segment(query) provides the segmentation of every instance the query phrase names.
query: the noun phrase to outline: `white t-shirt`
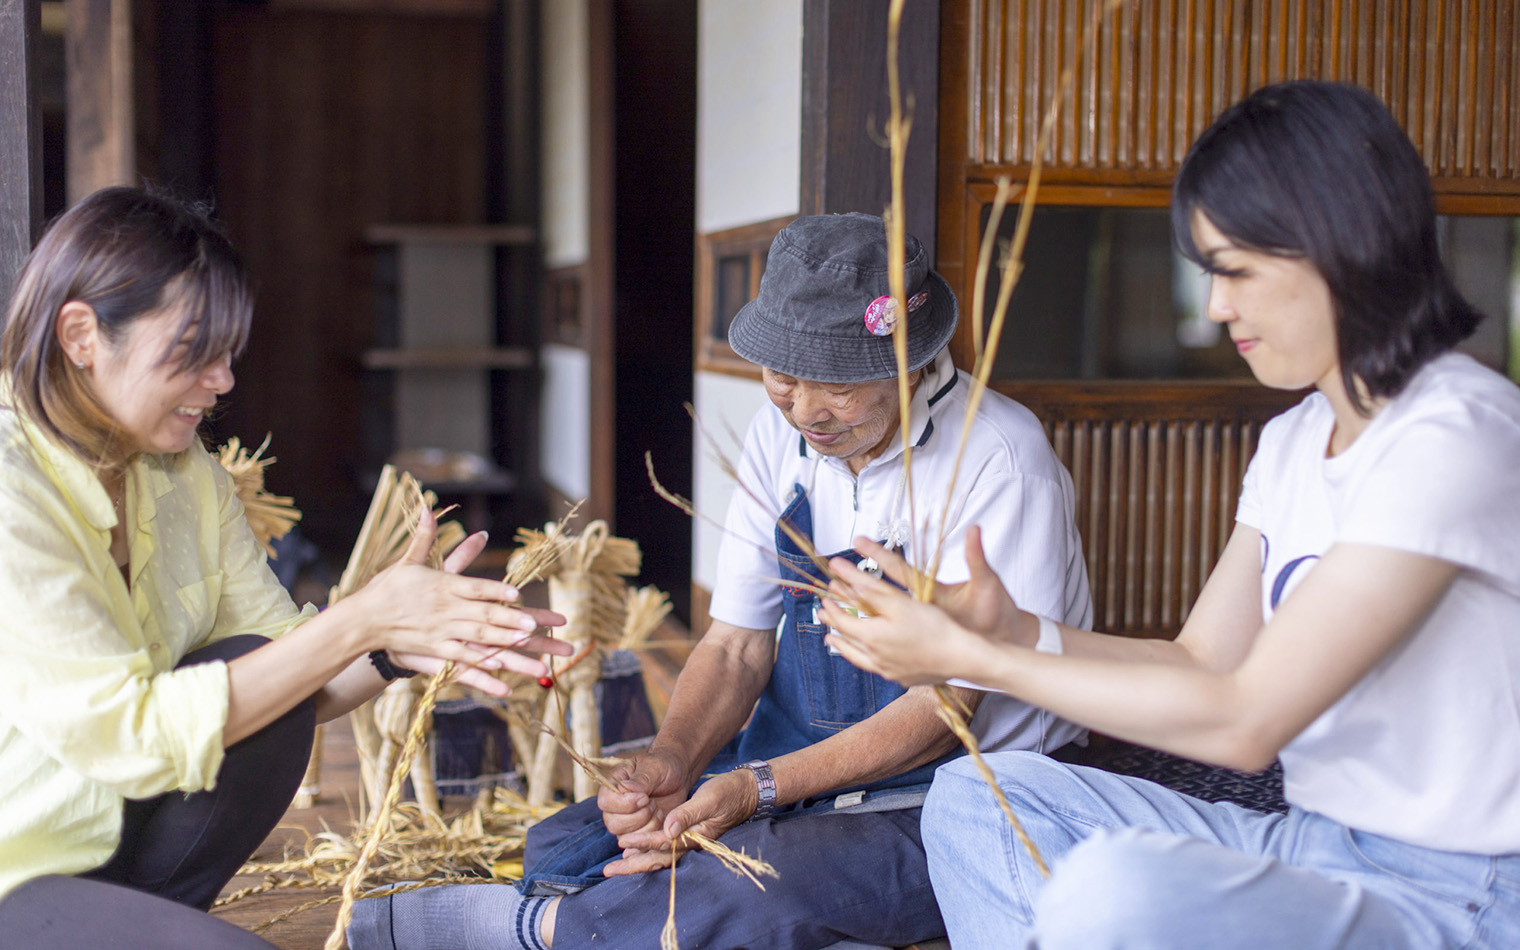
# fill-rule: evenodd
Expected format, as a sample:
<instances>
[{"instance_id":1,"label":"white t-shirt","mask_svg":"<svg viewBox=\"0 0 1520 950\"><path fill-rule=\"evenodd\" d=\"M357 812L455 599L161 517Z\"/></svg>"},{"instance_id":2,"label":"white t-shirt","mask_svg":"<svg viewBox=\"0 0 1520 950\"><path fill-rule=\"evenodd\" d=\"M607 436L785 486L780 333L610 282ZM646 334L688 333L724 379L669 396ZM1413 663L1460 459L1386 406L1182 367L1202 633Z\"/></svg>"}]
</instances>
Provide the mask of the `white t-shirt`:
<instances>
[{"instance_id":1,"label":"white t-shirt","mask_svg":"<svg viewBox=\"0 0 1520 950\"><path fill-rule=\"evenodd\" d=\"M1237 519L1263 533L1263 615L1267 620L1330 546L1340 542L1381 546L1437 557L1465 568L1428 620L1281 752L1288 801L1358 829L1437 849L1488 854L1520 852L1520 389L1466 356L1452 353L1433 360L1376 416L1356 441L1337 457L1325 458L1334 419L1327 399L1317 393L1267 425L1246 476Z\"/></svg>"},{"instance_id":2,"label":"white t-shirt","mask_svg":"<svg viewBox=\"0 0 1520 950\"><path fill-rule=\"evenodd\" d=\"M946 350L928 368L912 400L912 498L906 492L901 436L854 476L843 461L818 455L773 405L766 405L751 422L738 468L741 483L758 496L759 504L737 489L729 509L710 610L711 617L743 628L774 629L782 617L782 593L776 585L775 522L799 483L807 491L813 518L815 547L829 556L850 549L857 534L881 540L890 534L909 535L903 556L922 567L935 546L973 380L955 369ZM953 583L969 576L963 550L965 528L980 524L989 561L1015 599L1024 608L1077 627L1090 628L1092 611L1086 571L1075 523L1072 484L1033 413L1011 400L989 390L982 400L966 449L947 521L939 579ZM1080 728L1003 694L988 693L971 724L983 748L1051 750L1083 734ZM906 530L928 522L929 532Z\"/></svg>"}]
</instances>

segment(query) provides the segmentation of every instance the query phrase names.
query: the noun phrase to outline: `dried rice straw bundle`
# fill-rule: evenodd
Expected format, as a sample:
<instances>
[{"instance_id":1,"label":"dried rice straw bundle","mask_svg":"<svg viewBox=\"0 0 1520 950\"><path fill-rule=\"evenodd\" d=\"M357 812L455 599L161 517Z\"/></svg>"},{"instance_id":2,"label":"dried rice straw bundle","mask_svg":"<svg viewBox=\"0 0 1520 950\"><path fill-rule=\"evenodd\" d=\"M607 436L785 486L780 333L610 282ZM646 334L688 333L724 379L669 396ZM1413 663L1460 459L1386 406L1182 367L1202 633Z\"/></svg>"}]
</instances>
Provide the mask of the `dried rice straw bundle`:
<instances>
[{"instance_id":1,"label":"dried rice straw bundle","mask_svg":"<svg viewBox=\"0 0 1520 950\"><path fill-rule=\"evenodd\" d=\"M372 499L348 562L337 583L329 592L329 605L361 589L377 575L400 559L410 542L421 506L434 508L437 497L430 491L425 491L414 477L386 464L380 472ZM361 770L361 808L373 809L382 796L387 770L381 760L386 757L386 735L374 725L375 707L372 699L350 713ZM464 539L466 533L456 521L440 521L446 510L434 512L440 523L428 563L439 568L446 555ZM316 744L313 755L319 755L320 744Z\"/></svg>"},{"instance_id":2,"label":"dried rice straw bundle","mask_svg":"<svg viewBox=\"0 0 1520 950\"><path fill-rule=\"evenodd\" d=\"M706 851L737 876L747 879L764 892L766 887L759 877L764 876L779 879L779 874L773 866L742 851L735 851L718 841L694 831L687 830L671 843L672 863L669 872L669 897L667 918L661 933L661 950L679 950L679 946L675 916L676 864L679 859L679 846L683 844Z\"/></svg>"},{"instance_id":3,"label":"dried rice straw bundle","mask_svg":"<svg viewBox=\"0 0 1520 950\"><path fill-rule=\"evenodd\" d=\"M233 479L235 492L244 507L245 516L256 538L271 558L277 556L270 542L284 537L294 525L301 520L302 514L294 505L292 497L275 495L266 491L264 470L277 459L262 457L272 437L267 434L265 440L251 455L237 437L232 437L217 453L218 461Z\"/></svg>"},{"instance_id":4,"label":"dried rice straw bundle","mask_svg":"<svg viewBox=\"0 0 1520 950\"><path fill-rule=\"evenodd\" d=\"M438 500L433 492L423 490L419 482L409 473L398 473L395 467L387 464L382 469L357 540L338 583L329 593L329 605L359 590L379 573L396 562L405 552L416 529L418 514L422 506L433 508ZM448 553L467 536L459 523L450 521L438 523L437 534L429 559L431 566L439 567ZM445 512L434 512L439 517Z\"/></svg>"},{"instance_id":5,"label":"dried rice straw bundle","mask_svg":"<svg viewBox=\"0 0 1520 950\"><path fill-rule=\"evenodd\" d=\"M628 588L625 594L625 617L621 634L616 645L617 649L632 650L650 646L649 637L663 622L673 609L668 594L650 585L638 589Z\"/></svg>"},{"instance_id":6,"label":"dried rice straw bundle","mask_svg":"<svg viewBox=\"0 0 1520 950\"><path fill-rule=\"evenodd\" d=\"M681 841L706 851L719 861L723 866L738 876L749 880L763 892L766 886L759 878L764 876L779 880L779 873L773 866L757 857L753 857L742 851L735 851L717 840L709 838L697 832L688 830L679 837Z\"/></svg>"},{"instance_id":7,"label":"dried rice straw bundle","mask_svg":"<svg viewBox=\"0 0 1520 950\"><path fill-rule=\"evenodd\" d=\"M436 495L423 490L415 478L386 464L382 469L359 535L339 582L329 591L328 604L332 604L357 591L403 555L413 533L418 513L423 505L431 509L436 505ZM373 726L373 708L371 700L350 713L360 763L361 779L361 807L372 807L379 798L383 771L377 767L384 739ZM319 724L308 766L292 806L299 808L311 807L319 796L323 729ZM456 521L440 522L428 563L439 568L447 554L463 540L466 533ZM447 510L434 512L439 520Z\"/></svg>"},{"instance_id":8,"label":"dried rice straw bundle","mask_svg":"<svg viewBox=\"0 0 1520 950\"><path fill-rule=\"evenodd\" d=\"M597 767L601 749L599 701L596 692L605 651L641 644L669 612L668 597L653 587L630 592L626 578L639 572L643 559L637 542L614 536L605 521L593 521L578 535L567 534L562 527L552 526L543 533L521 531L523 537L558 537L566 544L562 554L542 574L549 587L549 606L566 618L557 636L578 648L568 660L549 657L550 675L538 681L547 690L541 710L517 704L501 714L508 724L520 761L527 765L527 792L531 802L547 802L556 789L562 750L580 770L573 775L571 792L576 800L587 798L609 785ZM558 723L557 731L543 723Z\"/></svg>"},{"instance_id":9,"label":"dried rice straw bundle","mask_svg":"<svg viewBox=\"0 0 1520 950\"><path fill-rule=\"evenodd\" d=\"M887 225L889 281L900 317L894 329L894 349L898 371L901 432L911 432L907 358L908 316L905 287L905 207L903 199L903 172L911 120L903 116L898 65L898 50L903 0L892 0L888 15L888 73L891 108L888 130L891 159L892 203L884 215ZM1008 302L1021 269L1021 256L1038 187L1042 156L1058 112L1060 91L1042 129L1041 144L1035 154L1013 251L1005 258L1002 283L985 350L979 350L960 443L945 496L938 537L927 570L914 570L910 579L909 594L921 601L931 601L944 545L944 533L967 440L989 377ZM940 716L966 748L997 797L1016 834L1042 873L1048 876L1046 863L1005 800L982 756L977 741L953 705L953 694L942 684L935 689ZM1005 204L1009 182L1000 179L998 196L984 243L997 232L998 213ZM912 512L911 449L903 446L911 524L917 526L917 517ZM987 273L981 269L989 258L985 248L979 257L977 284L983 284ZM982 313L975 312L972 319L979 325ZM1069 80L1074 74L1069 70L1064 79ZM915 542L916 552L925 548Z\"/></svg>"}]
</instances>

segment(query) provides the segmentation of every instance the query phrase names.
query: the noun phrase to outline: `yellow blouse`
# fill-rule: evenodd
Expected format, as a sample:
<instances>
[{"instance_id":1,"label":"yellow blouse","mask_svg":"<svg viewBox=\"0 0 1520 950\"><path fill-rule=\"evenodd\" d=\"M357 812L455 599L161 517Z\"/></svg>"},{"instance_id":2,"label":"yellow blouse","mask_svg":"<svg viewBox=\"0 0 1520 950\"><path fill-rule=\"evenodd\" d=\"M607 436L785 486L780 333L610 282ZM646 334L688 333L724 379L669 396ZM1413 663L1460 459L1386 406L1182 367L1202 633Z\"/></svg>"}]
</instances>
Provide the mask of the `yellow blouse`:
<instances>
[{"instance_id":1,"label":"yellow blouse","mask_svg":"<svg viewBox=\"0 0 1520 950\"><path fill-rule=\"evenodd\" d=\"M316 613L313 607L299 611L274 576L248 526L230 478L200 445L176 456L140 456L129 465L126 490L130 588L110 553L110 530L117 522L112 502L90 468L0 404L0 789L0 896L26 880L48 873L76 874L101 866L118 846L123 799L212 788L223 757L222 732L228 709L228 678L222 661L174 670L186 653L229 635L251 633L274 638Z\"/></svg>"}]
</instances>

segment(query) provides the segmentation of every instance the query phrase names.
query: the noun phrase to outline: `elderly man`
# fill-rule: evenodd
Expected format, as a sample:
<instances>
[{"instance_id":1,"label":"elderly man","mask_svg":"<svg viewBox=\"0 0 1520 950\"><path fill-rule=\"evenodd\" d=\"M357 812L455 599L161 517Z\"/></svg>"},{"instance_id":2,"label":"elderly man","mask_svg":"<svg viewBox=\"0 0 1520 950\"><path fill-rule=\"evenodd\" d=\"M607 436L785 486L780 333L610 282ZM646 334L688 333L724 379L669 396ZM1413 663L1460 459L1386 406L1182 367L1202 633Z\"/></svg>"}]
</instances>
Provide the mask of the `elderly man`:
<instances>
[{"instance_id":1,"label":"elderly man","mask_svg":"<svg viewBox=\"0 0 1520 950\"><path fill-rule=\"evenodd\" d=\"M900 420L885 235L881 218L854 214L801 218L783 230L772 245L759 295L735 317L729 336L735 352L760 366L770 403L751 423L739 467L742 486L730 508L708 628L678 678L664 722L649 749L617 773L626 789L569 807L529 832L525 894L499 884L426 889L360 904L349 938L355 948L656 947L666 918L671 873L676 873L676 919L682 947L806 950L848 941L895 946L944 935L919 836L919 807L934 768L960 748L938 717L932 690L906 689L853 667L825 645L816 587L826 582L808 553L851 557L856 535L875 537L922 565L933 555L946 511L941 580L965 579L965 529L980 524L990 562L1020 605L1075 626L1090 626L1090 597L1073 514L1072 485L1033 415L1009 399L988 392L971 425L958 482L946 507L972 381L953 367L946 346L958 321L956 299L914 238L907 239L911 497ZM1079 736L1080 729L1005 696L960 690L975 715L971 727L985 749L1053 750ZM763 893L701 851L685 853L671 872L671 843L688 829L763 858L780 872Z\"/></svg>"}]
</instances>

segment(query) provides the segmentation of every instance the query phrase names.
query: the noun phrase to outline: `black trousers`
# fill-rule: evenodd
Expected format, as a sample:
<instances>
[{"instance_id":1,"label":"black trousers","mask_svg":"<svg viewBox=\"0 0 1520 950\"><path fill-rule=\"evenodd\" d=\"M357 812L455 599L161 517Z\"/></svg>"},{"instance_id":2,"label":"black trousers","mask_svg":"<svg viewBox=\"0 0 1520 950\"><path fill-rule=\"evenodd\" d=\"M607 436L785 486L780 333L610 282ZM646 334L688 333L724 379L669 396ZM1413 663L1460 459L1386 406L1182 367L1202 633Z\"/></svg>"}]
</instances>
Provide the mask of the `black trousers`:
<instances>
[{"instance_id":1,"label":"black trousers","mask_svg":"<svg viewBox=\"0 0 1520 950\"><path fill-rule=\"evenodd\" d=\"M277 824L297 790L310 754L315 724L315 701L307 699L264 729L228 748L214 790L192 793L173 792L124 804L121 843L105 865L80 877L50 876L27 882L0 902L0 943L33 949L93 946L130 948L267 947L266 942L190 908L207 911L230 879ZM241 656L268 642L264 637L247 635L228 638L186 655L180 667Z\"/></svg>"}]
</instances>

